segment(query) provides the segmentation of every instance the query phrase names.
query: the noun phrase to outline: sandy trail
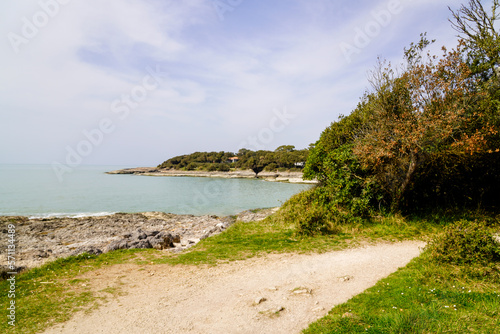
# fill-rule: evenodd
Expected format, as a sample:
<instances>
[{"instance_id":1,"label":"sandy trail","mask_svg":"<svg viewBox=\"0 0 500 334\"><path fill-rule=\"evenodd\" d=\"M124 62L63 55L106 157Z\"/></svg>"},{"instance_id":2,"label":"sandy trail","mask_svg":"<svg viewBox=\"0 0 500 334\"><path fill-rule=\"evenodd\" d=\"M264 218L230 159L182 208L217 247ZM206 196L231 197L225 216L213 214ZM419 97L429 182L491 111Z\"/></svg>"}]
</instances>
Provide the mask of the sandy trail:
<instances>
[{"instance_id":1,"label":"sandy trail","mask_svg":"<svg viewBox=\"0 0 500 334\"><path fill-rule=\"evenodd\" d=\"M333 307L372 286L378 281L406 264L421 253L424 242L407 241L398 243L373 245L360 248L315 255L277 254L219 265L215 267L121 265L86 274L91 280L90 284L103 288L120 282L126 295L114 299L90 314L78 313L70 321L49 329L45 333L250 333L298 333L310 323L323 316Z\"/></svg>"}]
</instances>

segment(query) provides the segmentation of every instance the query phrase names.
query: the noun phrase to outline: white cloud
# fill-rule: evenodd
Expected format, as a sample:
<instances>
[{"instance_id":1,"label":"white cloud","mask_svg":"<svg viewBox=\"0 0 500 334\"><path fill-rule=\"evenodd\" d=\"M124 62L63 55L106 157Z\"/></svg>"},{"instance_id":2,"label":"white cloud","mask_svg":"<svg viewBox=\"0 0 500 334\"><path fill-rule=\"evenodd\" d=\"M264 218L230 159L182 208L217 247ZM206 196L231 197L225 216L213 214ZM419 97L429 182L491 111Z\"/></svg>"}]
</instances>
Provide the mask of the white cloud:
<instances>
[{"instance_id":1,"label":"white cloud","mask_svg":"<svg viewBox=\"0 0 500 334\"><path fill-rule=\"evenodd\" d=\"M323 129L341 113L347 114L354 108L367 84L366 72L373 67L377 54L398 60L405 46L423 31L432 31L444 36L449 23L435 20L430 27L414 26L431 8L440 17L446 14L442 4L403 1L405 7L349 64L338 45L343 42L352 43L357 27L364 27L373 17L371 10L387 7L387 1L360 2L316 0L306 2L274 3L259 0L245 2L220 21L209 0L162 1L158 0L69 1L28 43L19 46L20 52L16 55L6 37L0 43L0 61L3 67L0 82L1 119L13 125L1 134L0 142L7 143L12 136L18 139L7 148L3 143L1 162L50 162L63 156L67 145L75 145L82 137L82 130L95 128L104 116L113 119L117 128L85 163L137 163L160 162L168 157L159 155L158 151L175 153L199 150L200 146L215 150L232 148L247 137L267 126L275 108L287 107L298 115L296 119L268 145L269 150L287 142L303 147L316 140ZM111 103L139 85L147 74L146 68L158 66L168 73L161 87L149 93L147 98L122 121L111 110ZM20 34L24 17L30 18L41 10L38 1L2 2L0 10L8 14L0 24L0 37L12 32Z\"/></svg>"}]
</instances>

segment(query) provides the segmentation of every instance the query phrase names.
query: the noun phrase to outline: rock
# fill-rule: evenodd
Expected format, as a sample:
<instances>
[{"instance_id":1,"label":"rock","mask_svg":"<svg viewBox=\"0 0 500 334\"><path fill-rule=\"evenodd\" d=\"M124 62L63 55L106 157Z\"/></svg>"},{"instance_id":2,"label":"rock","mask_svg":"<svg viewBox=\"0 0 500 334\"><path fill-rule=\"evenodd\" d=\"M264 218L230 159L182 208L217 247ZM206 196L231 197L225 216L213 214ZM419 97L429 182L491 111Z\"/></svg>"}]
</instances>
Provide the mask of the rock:
<instances>
[{"instance_id":1,"label":"rock","mask_svg":"<svg viewBox=\"0 0 500 334\"><path fill-rule=\"evenodd\" d=\"M118 240L120 241L116 241L109 244L105 247L104 252L107 253L107 252L122 249L126 249L128 248L128 244L126 240Z\"/></svg>"},{"instance_id":2,"label":"rock","mask_svg":"<svg viewBox=\"0 0 500 334\"><path fill-rule=\"evenodd\" d=\"M127 243L127 248L130 249L145 249L152 248L152 247L148 240L142 239L133 241Z\"/></svg>"},{"instance_id":3,"label":"rock","mask_svg":"<svg viewBox=\"0 0 500 334\"><path fill-rule=\"evenodd\" d=\"M150 232L146 232L147 237L155 236L161 232L159 231L148 231Z\"/></svg>"},{"instance_id":4,"label":"rock","mask_svg":"<svg viewBox=\"0 0 500 334\"><path fill-rule=\"evenodd\" d=\"M277 314L285 310L285 307L281 306L277 307L276 307L272 309L270 309L270 312Z\"/></svg>"},{"instance_id":5,"label":"rock","mask_svg":"<svg viewBox=\"0 0 500 334\"><path fill-rule=\"evenodd\" d=\"M27 269L25 266L19 266L13 269L13 270L8 267L10 266L4 265L0 265L0 280L4 280L9 278L13 275L7 273L12 272L14 272L19 273L24 270Z\"/></svg>"},{"instance_id":6,"label":"rock","mask_svg":"<svg viewBox=\"0 0 500 334\"><path fill-rule=\"evenodd\" d=\"M152 247L159 250L176 247L174 245L175 240L176 241L180 241L180 237L178 235L174 236L173 236L169 233L163 232L159 232L153 236L148 237L147 241L148 240Z\"/></svg>"},{"instance_id":7,"label":"rock","mask_svg":"<svg viewBox=\"0 0 500 334\"><path fill-rule=\"evenodd\" d=\"M149 231L145 232L140 229L130 235L129 233L127 238L110 243L105 249L105 252L111 251L119 249L137 249L154 248L160 250L174 247L174 241L180 241L180 236L171 234L166 232L154 231Z\"/></svg>"},{"instance_id":8,"label":"rock","mask_svg":"<svg viewBox=\"0 0 500 334\"><path fill-rule=\"evenodd\" d=\"M295 295L308 295L312 294L312 290L307 288L301 288L294 290L291 292Z\"/></svg>"},{"instance_id":9,"label":"rock","mask_svg":"<svg viewBox=\"0 0 500 334\"><path fill-rule=\"evenodd\" d=\"M254 304L257 305L258 305L268 300L264 297L261 297L256 299Z\"/></svg>"},{"instance_id":10,"label":"rock","mask_svg":"<svg viewBox=\"0 0 500 334\"><path fill-rule=\"evenodd\" d=\"M118 213L106 216L99 216L72 218L65 217L59 218L37 218L0 216L0 231L6 233L8 224L16 223L16 234L20 247L17 254L19 261L18 266L36 267L55 258L60 258L86 252L79 247L92 246L101 251L106 252L134 247L154 247L158 249L183 251L203 239L223 231L236 222L236 216L219 217L206 215L204 216L180 215L158 212L147 212L143 213ZM0 263L7 263L7 252L0 252ZM171 238L170 242L164 238L157 240L162 232L169 234ZM0 241L0 246L5 248L7 237ZM90 253L99 253L93 249L86 249ZM179 243L181 247L169 248ZM138 240L146 240L139 244ZM273 213L268 210L267 215Z\"/></svg>"},{"instance_id":11,"label":"rock","mask_svg":"<svg viewBox=\"0 0 500 334\"><path fill-rule=\"evenodd\" d=\"M134 234L132 234L131 238L134 239L142 240L147 238L149 236L141 230L137 230Z\"/></svg>"},{"instance_id":12,"label":"rock","mask_svg":"<svg viewBox=\"0 0 500 334\"><path fill-rule=\"evenodd\" d=\"M317 307L313 309L312 308L312 312L321 312L325 310L325 308L323 307Z\"/></svg>"},{"instance_id":13,"label":"rock","mask_svg":"<svg viewBox=\"0 0 500 334\"><path fill-rule=\"evenodd\" d=\"M40 250L42 251L38 251L37 254L34 255L40 258L48 258L50 256L48 252L46 251Z\"/></svg>"},{"instance_id":14,"label":"rock","mask_svg":"<svg viewBox=\"0 0 500 334\"><path fill-rule=\"evenodd\" d=\"M181 242L181 238L180 235L176 234L177 235L173 235L172 238L173 238L172 241L174 243L179 243Z\"/></svg>"},{"instance_id":15,"label":"rock","mask_svg":"<svg viewBox=\"0 0 500 334\"><path fill-rule=\"evenodd\" d=\"M99 255L103 253L101 250L93 246L83 246L78 248L71 254L75 256L83 253L87 253L93 255Z\"/></svg>"}]
</instances>

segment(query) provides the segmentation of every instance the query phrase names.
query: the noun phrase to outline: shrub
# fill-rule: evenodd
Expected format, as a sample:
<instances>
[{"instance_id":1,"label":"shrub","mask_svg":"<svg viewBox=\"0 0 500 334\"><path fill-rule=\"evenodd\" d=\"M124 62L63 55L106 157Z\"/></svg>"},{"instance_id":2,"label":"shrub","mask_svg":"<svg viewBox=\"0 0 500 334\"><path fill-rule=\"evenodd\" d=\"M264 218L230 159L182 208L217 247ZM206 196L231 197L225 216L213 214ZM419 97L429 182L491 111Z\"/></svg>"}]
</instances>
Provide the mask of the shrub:
<instances>
[{"instance_id":1,"label":"shrub","mask_svg":"<svg viewBox=\"0 0 500 334\"><path fill-rule=\"evenodd\" d=\"M230 171L230 167L226 164L222 163L220 165L219 163L218 170L218 171L225 172L226 172Z\"/></svg>"},{"instance_id":2,"label":"shrub","mask_svg":"<svg viewBox=\"0 0 500 334\"><path fill-rule=\"evenodd\" d=\"M360 217L354 216L349 210L345 210L339 205L333 201L332 192L322 187L318 187L308 190L294 196L284 204L278 213L273 217L285 224L293 223L297 234L310 236L320 234L334 234L339 233L344 225L356 223L364 220Z\"/></svg>"},{"instance_id":3,"label":"shrub","mask_svg":"<svg viewBox=\"0 0 500 334\"><path fill-rule=\"evenodd\" d=\"M218 169L218 165L213 163L211 164L209 164L209 166L207 168L208 171L213 172L211 171L216 171Z\"/></svg>"},{"instance_id":4,"label":"shrub","mask_svg":"<svg viewBox=\"0 0 500 334\"><path fill-rule=\"evenodd\" d=\"M500 246L494 239L490 228L483 222L460 220L454 224L446 228L444 232L438 236L429 244L428 249L433 259L438 262L460 265L463 264L477 264L486 265L490 263L500 261Z\"/></svg>"},{"instance_id":5,"label":"shrub","mask_svg":"<svg viewBox=\"0 0 500 334\"><path fill-rule=\"evenodd\" d=\"M271 163L267 165L264 169L266 171L276 171L278 167L279 166L275 163Z\"/></svg>"},{"instance_id":6,"label":"shrub","mask_svg":"<svg viewBox=\"0 0 500 334\"><path fill-rule=\"evenodd\" d=\"M193 162L189 163L186 167L186 170L190 171L195 170L198 168L198 164Z\"/></svg>"}]
</instances>

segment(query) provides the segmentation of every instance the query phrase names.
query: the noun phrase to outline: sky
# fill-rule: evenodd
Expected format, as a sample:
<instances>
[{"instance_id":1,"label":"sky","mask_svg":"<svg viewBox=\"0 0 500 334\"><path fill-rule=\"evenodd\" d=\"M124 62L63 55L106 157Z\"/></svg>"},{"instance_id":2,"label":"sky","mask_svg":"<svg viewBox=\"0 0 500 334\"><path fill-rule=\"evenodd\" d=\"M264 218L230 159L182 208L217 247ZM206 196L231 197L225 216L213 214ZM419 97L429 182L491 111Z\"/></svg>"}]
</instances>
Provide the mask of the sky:
<instances>
[{"instance_id":1,"label":"sky","mask_svg":"<svg viewBox=\"0 0 500 334\"><path fill-rule=\"evenodd\" d=\"M402 61L403 49L419 39L420 33L427 32L429 38L437 40L434 47L437 53L441 45L456 46L456 33L450 26L448 6L456 10L465 0L217 0L5 0L0 3L0 164L51 164L62 170L89 165L155 166L171 157L198 151L237 151L242 148L273 150L282 145L293 145L298 149L306 148L319 139L321 132L341 115L349 115L370 85L367 79L379 56L396 64Z\"/></svg>"}]
</instances>

